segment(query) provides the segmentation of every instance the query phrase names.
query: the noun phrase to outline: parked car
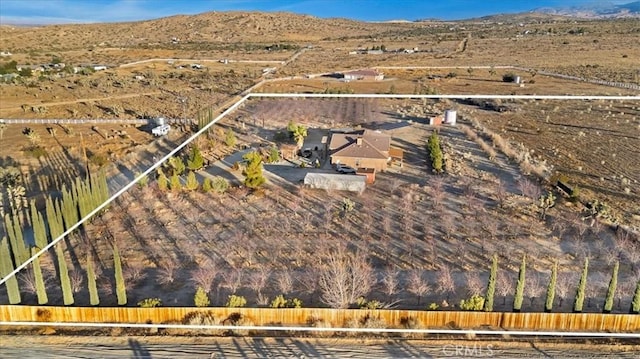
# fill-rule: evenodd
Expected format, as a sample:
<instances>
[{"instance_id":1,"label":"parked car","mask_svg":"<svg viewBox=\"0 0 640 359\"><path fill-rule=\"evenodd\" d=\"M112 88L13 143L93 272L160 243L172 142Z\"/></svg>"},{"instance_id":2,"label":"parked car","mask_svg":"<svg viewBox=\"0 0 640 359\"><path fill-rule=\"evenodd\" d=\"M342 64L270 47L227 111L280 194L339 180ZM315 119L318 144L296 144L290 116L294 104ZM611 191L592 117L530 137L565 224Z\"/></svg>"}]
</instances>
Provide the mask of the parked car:
<instances>
[{"instance_id":1,"label":"parked car","mask_svg":"<svg viewBox=\"0 0 640 359\"><path fill-rule=\"evenodd\" d=\"M305 158L310 158L312 155L312 150L309 148L305 148L300 151L300 156L304 157Z\"/></svg>"},{"instance_id":2,"label":"parked car","mask_svg":"<svg viewBox=\"0 0 640 359\"><path fill-rule=\"evenodd\" d=\"M348 166L338 164L336 167L337 172L344 174L355 174L356 172L357 171L353 168Z\"/></svg>"}]
</instances>

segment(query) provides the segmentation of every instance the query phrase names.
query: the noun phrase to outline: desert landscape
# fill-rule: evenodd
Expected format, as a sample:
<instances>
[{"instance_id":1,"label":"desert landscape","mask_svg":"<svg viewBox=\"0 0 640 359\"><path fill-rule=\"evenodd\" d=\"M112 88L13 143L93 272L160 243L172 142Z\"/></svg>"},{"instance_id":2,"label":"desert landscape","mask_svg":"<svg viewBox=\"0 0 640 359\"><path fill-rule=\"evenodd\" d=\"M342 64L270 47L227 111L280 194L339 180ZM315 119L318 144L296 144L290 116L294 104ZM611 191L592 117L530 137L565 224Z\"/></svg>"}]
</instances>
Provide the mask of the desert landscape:
<instances>
[{"instance_id":1,"label":"desert landscape","mask_svg":"<svg viewBox=\"0 0 640 359\"><path fill-rule=\"evenodd\" d=\"M217 12L139 22L31 27L0 25L0 50L12 53L0 60L4 74L0 86L1 271L3 277L85 215L106 197L95 188L115 194L199 130L203 132L101 211L2 286L0 304L156 307L309 307L517 312L638 313L640 282L640 166L640 116L637 19L577 20L554 15L525 14L464 21L362 22L283 13ZM389 136L388 159L360 192L307 182L308 175L339 176L348 182L362 174L359 168L341 168L329 146L333 135L361 132ZM249 97L253 94L379 94L387 98ZM618 96L622 99L495 99L491 95ZM367 69L384 75L383 79L349 79L349 71ZM165 121L172 127L168 135L154 136L154 126ZM436 98L448 94L482 94L487 98ZM441 123L446 113L457 116L453 123ZM226 110L243 98L238 110ZM230 113L211 124L225 110Z\"/></svg>"}]
</instances>

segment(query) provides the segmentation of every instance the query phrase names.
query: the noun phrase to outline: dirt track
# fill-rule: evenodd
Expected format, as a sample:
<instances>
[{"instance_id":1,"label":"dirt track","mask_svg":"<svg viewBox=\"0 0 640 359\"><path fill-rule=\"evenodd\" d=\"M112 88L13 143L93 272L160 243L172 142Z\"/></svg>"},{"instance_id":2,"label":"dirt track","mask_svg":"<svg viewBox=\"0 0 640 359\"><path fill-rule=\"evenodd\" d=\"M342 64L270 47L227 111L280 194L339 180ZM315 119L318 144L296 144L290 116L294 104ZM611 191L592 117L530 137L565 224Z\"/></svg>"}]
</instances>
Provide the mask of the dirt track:
<instances>
[{"instance_id":1,"label":"dirt track","mask_svg":"<svg viewBox=\"0 0 640 359\"><path fill-rule=\"evenodd\" d=\"M71 357L76 358L176 358L180 357L199 358L305 358L313 357L344 358L423 358L478 357L513 358L530 357L559 358L577 357L587 358L634 358L640 350L640 345L577 344L555 344L549 343L461 340L454 341L444 340L368 339L330 338L331 339L306 338L220 337L213 338L201 337L118 337L96 336L91 337L63 336L2 336L0 343L0 357L45 358Z\"/></svg>"}]
</instances>

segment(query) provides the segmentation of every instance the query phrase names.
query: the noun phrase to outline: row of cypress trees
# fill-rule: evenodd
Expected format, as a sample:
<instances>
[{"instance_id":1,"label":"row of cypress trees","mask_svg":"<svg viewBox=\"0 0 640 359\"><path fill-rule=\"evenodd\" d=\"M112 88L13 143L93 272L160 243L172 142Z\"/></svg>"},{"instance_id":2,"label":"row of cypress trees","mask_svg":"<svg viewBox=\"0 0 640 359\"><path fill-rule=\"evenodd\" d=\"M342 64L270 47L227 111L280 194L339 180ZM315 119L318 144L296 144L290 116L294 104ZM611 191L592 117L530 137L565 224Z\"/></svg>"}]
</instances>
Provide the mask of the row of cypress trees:
<instances>
[{"instance_id":1,"label":"row of cypress trees","mask_svg":"<svg viewBox=\"0 0 640 359\"><path fill-rule=\"evenodd\" d=\"M483 311L493 311L493 307L498 267L498 256L494 255L492 261L491 270L487 286L484 303ZM514 297L513 306L513 311L518 312L521 310L524 297L524 293L526 277L526 256L523 256L518 275ZM573 307L573 312L578 313L582 312L584 303L587 280L589 261L588 257L585 260L576 292ZM603 308L603 313L610 313L613 308L619 269L619 262L616 261L612 270L612 275L609 284ZM550 279L546 291L545 312L552 312L558 272L558 266L557 261L552 265ZM637 282L630 308L630 313L635 314L640 313L640 281Z\"/></svg>"},{"instance_id":2,"label":"row of cypress trees","mask_svg":"<svg viewBox=\"0 0 640 359\"><path fill-rule=\"evenodd\" d=\"M29 211L22 216L14 211L11 215L6 214L4 219L8 237L8 241L4 237L0 242L0 274L3 278L13 271L17 265L25 262L42 248L46 247L50 240L54 240L71 227L108 199L108 189L105 172L101 171L96 176L90 176L83 180L79 178L68 188L64 185L61 191L61 199L54 199L49 195L45 201L45 213L38 211L35 201L31 201ZM62 246L59 244L55 246L56 259L64 305L72 305L74 301L73 292L67 264ZM38 304L43 305L49 303L39 258L35 258L31 265L36 289ZM95 274L91 258L87 262L87 280L92 306L99 303ZM7 280L7 290L10 304L17 304L22 302L16 275ZM33 236L33 242L29 243L25 242L24 234L29 222Z\"/></svg>"}]
</instances>

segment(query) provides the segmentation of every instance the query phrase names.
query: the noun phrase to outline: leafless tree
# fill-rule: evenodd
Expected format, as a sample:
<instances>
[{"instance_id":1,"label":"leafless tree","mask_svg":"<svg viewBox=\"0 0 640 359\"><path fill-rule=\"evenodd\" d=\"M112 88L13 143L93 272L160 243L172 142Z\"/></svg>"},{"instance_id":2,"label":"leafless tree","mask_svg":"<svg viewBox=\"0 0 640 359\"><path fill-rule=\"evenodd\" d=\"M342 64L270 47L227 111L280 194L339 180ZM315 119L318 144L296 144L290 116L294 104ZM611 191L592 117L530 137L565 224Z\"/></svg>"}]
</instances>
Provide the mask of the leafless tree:
<instances>
[{"instance_id":1,"label":"leafless tree","mask_svg":"<svg viewBox=\"0 0 640 359\"><path fill-rule=\"evenodd\" d=\"M397 293L399 288L399 283L398 279L399 275L399 271L394 268L387 268L383 271L383 275L381 281L383 289L384 294L390 299L394 297Z\"/></svg>"},{"instance_id":2,"label":"leafless tree","mask_svg":"<svg viewBox=\"0 0 640 359\"><path fill-rule=\"evenodd\" d=\"M228 289L233 293L237 293L241 286L242 286L244 274L242 270L237 268L235 268L222 272L222 281L221 286Z\"/></svg>"},{"instance_id":3,"label":"leafless tree","mask_svg":"<svg viewBox=\"0 0 640 359\"><path fill-rule=\"evenodd\" d=\"M467 290L469 296L479 295L482 293L484 286L477 271L469 271L465 273L465 277Z\"/></svg>"},{"instance_id":4,"label":"leafless tree","mask_svg":"<svg viewBox=\"0 0 640 359\"><path fill-rule=\"evenodd\" d=\"M494 190L496 199L500 208L503 208L505 202L507 198L506 184L500 179L499 178L495 185Z\"/></svg>"},{"instance_id":5,"label":"leafless tree","mask_svg":"<svg viewBox=\"0 0 640 359\"><path fill-rule=\"evenodd\" d=\"M276 285L279 291L284 295L291 293L293 289L293 279L289 270L285 269L277 273L275 279Z\"/></svg>"},{"instance_id":6,"label":"leafless tree","mask_svg":"<svg viewBox=\"0 0 640 359\"><path fill-rule=\"evenodd\" d=\"M609 278L601 272L594 272L589 276L585 290L585 296L587 300L587 307L590 308L592 299L596 299L596 303L600 298L604 299L604 291L608 283Z\"/></svg>"},{"instance_id":7,"label":"leafless tree","mask_svg":"<svg viewBox=\"0 0 640 359\"><path fill-rule=\"evenodd\" d=\"M35 276L34 275L33 270L30 268L19 273L18 276L20 284L20 289L30 294L35 294L37 293Z\"/></svg>"},{"instance_id":8,"label":"leafless tree","mask_svg":"<svg viewBox=\"0 0 640 359\"><path fill-rule=\"evenodd\" d=\"M127 289L131 289L135 287L146 275L144 272L145 268L143 263L138 261L131 261L133 262L128 262L125 268L124 273L125 280L127 287Z\"/></svg>"},{"instance_id":9,"label":"leafless tree","mask_svg":"<svg viewBox=\"0 0 640 359\"><path fill-rule=\"evenodd\" d=\"M422 270L415 269L408 272L407 286L407 290L418 297L418 305L420 305L420 300L425 294L431 290L431 288L427 282L423 277L423 273Z\"/></svg>"},{"instance_id":10,"label":"leafless tree","mask_svg":"<svg viewBox=\"0 0 640 359\"><path fill-rule=\"evenodd\" d=\"M324 267L320 269L319 280L319 287L321 291L321 298L324 303L334 308L347 308L350 304L355 302L357 298L368 294L374 281L372 266L364 253L360 252L353 253L347 250L346 246L340 245L329 253L324 261Z\"/></svg>"},{"instance_id":11,"label":"leafless tree","mask_svg":"<svg viewBox=\"0 0 640 359\"><path fill-rule=\"evenodd\" d=\"M257 305L266 305L268 301L268 297L264 296L262 292L266 286L269 278L269 274L264 268L260 268L260 269L250 274L248 278L248 286L255 292L257 300Z\"/></svg>"},{"instance_id":12,"label":"leafless tree","mask_svg":"<svg viewBox=\"0 0 640 359\"><path fill-rule=\"evenodd\" d=\"M448 264L444 264L438 272L437 276L436 287L436 291L440 294L446 294L446 301L449 301L449 297L455 290L455 284L452 273L452 269Z\"/></svg>"},{"instance_id":13,"label":"leafless tree","mask_svg":"<svg viewBox=\"0 0 640 359\"><path fill-rule=\"evenodd\" d=\"M82 273L79 270L75 269L70 272L69 276L73 293L79 293L82 288L83 283L84 281L84 277Z\"/></svg>"},{"instance_id":14,"label":"leafless tree","mask_svg":"<svg viewBox=\"0 0 640 359\"><path fill-rule=\"evenodd\" d=\"M630 298L634 288L634 286L632 282L628 280L624 281L622 281L617 287L616 291L615 292L615 298L617 302L617 309L620 310L621 306L622 300L626 298Z\"/></svg>"},{"instance_id":15,"label":"leafless tree","mask_svg":"<svg viewBox=\"0 0 640 359\"><path fill-rule=\"evenodd\" d=\"M195 285L197 287L202 287L208 294L211 290L214 282L216 278L218 273L218 269L216 264L213 262L206 261L208 262L203 263L196 269L191 271L191 280Z\"/></svg>"},{"instance_id":16,"label":"leafless tree","mask_svg":"<svg viewBox=\"0 0 640 359\"><path fill-rule=\"evenodd\" d=\"M158 282L162 285L169 285L173 283L176 279L180 267L177 260L176 260L171 257L168 257L162 261L160 266L157 271L157 278Z\"/></svg>"},{"instance_id":17,"label":"leafless tree","mask_svg":"<svg viewBox=\"0 0 640 359\"><path fill-rule=\"evenodd\" d=\"M446 238L450 238L453 233L455 232L456 228L455 218L454 217L452 213L442 213L441 221L442 231Z\"/></svg>"},{"instance_id":18,"label":"leafless tree","mask_svg":"<svg viewBox=\"0 0 640 359\"><path fill-rule=\"evenodd\" d=\"M565 300L576 283L575 279L575 275L571 273L558 273L558 278L556 284L556 294L559 299L559 307L562 307L563 301Z\"/></svg>"},{"instance_id":19,"label":"leafless tree","mask_svg":"<svg viewBox=\"0 0 640 359\"><path fill-rule=\"evenodd\" d=\"M513 279L510 271L503 270L499 270L497 275L496 284L496 293L501 296L502 296L503 300L503 305L506 305L506 299L508 295L512 293L513 287Z\"/></svg>"},{"instance_id":20,"label":"leafless tree","mask_svg":"<svg viewBox=\"0 0 640 359\"><path fill-rule=\"evenodd\" d=\"M542 283L540 274L533 271L529 271L526 276L526 284L524 288L525 295L530 298L530 304L532 307L536 298L542 294L545 288Z\"/></svg>"},{"instance_id":21,"label":"leafless tree","mask_svg":"<svg viewBox=\"0 0 640 359\"><path fill-rule=\"evenodd\" d=\"M313 302L314 294L318 289L319 277L319 271L315 268L306 268L303 272L299 274L296 278L299 284L300 284L301 292L306 293L310 295Z\"/></svg>"},{"instance_id":22,"label":"leafless tree","mask_svg":"<svg viewBox=\"0 0 640 359\"><path fill-rule=\"evenodd\" d=\"M522 176L517 182L517 184L522 196L527 197L535 201L540 197L541 191L538 185L527 178Z\"/></svg>"}]
</instances>

